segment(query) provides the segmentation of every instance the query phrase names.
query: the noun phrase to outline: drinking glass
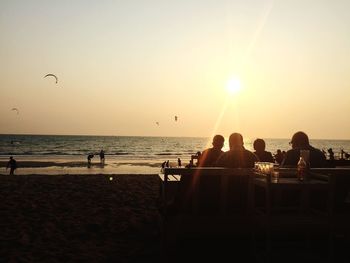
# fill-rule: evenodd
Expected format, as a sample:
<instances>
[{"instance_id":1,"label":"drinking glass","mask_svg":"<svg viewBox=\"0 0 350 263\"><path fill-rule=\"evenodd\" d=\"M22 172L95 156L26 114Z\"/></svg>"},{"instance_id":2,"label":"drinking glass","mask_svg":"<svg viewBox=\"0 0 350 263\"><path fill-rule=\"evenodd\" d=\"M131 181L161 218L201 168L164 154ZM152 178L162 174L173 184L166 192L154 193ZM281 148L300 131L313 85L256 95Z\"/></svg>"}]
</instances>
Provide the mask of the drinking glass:
<instances>
[{"instance_id":1,"label":"drinking glass","mask_svg":"<svg viewBox=\"0 0 350 263\"><path fill-rule=\"evenodd\" d=\"M279 170L278 168L274 168L271 174L272 181L274 182L278 182L279 180Z\"/></svg>"}]
</instances>

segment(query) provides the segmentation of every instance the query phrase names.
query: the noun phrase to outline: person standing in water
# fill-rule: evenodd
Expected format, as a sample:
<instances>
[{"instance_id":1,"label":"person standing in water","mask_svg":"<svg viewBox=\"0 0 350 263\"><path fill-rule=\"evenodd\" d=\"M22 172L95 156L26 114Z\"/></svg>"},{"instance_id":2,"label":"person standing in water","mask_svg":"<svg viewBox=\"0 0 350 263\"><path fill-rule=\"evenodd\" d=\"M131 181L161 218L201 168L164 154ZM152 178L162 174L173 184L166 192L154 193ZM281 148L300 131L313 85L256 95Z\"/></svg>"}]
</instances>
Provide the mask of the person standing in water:
<instances>
[{"instance_id":1,"label":"person standing in water","mask_svg":"<svg viewBox=\"0 0 350 263\"><path fill-rule=\"evenodd\" d=\"M103 149L102 148L99 154L100 158L100 160L101 164L104 164L105 160L105 154Z\"/></svg>"},{"instance_id":2,"label":"person standing in water","mask_svg":"<svg viewBox=\"0 0 350 263\"><path fill-rule=\"evenodd\" d=\"M181 159L179 157L178 159L178 167L181 167L182 165Z\"/></svg>"},{"instance_id":3,"label":"person standing in water","mask_svg":"<svg viewBox=\"0 0 350 263\"><path fill-rule=\"evenodd\" d=\"M87 158L88 162L88 166L92 165L91 164L91 159L95 156L93 154L89 154Z\"/></svg>"},{"instance_id":4,"label":"person standing in water","mask_svg":"<svg viewBox=\"0 0 350 263\"><path fill-rule=\"evenodd\" d=\"M10 159L7 164L6 171L9 167L10 169L10 175L14 175L14 172L17 167L17 163L15 159L11 156Z\"/></svg>"}]
</instances>

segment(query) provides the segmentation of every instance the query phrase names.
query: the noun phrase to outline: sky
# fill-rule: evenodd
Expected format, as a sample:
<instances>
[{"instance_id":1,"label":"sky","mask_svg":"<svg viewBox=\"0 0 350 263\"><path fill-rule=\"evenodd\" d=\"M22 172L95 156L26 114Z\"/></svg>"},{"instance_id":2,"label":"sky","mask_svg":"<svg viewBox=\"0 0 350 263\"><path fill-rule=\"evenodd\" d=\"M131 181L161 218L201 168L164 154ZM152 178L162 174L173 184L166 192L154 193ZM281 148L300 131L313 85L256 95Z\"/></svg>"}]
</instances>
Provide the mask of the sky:
<instances>
[{"instance_id":1,"label":"sky","mask_svg":"<svg viewBox=\"0 0 350 263\"><path fill-rule=\"evenodd\" d=\"M236 0L182 0L172 1L162 0L94 1L82 0L68 1L0 0L0 134L51 134L157 136L185 136L206 137L222 133L226 138L233 132L240 132L244 137L277 138L290 138L294 132L301 130L307 133L311 139L350 139L350 123L347 116L350 111L350 15L350 1L300 0ZM53 77L43 77L50 72L58 77L57 85ZM235 93L228 92L229 83L234 83Z\"/></svg>"}]
</instances>

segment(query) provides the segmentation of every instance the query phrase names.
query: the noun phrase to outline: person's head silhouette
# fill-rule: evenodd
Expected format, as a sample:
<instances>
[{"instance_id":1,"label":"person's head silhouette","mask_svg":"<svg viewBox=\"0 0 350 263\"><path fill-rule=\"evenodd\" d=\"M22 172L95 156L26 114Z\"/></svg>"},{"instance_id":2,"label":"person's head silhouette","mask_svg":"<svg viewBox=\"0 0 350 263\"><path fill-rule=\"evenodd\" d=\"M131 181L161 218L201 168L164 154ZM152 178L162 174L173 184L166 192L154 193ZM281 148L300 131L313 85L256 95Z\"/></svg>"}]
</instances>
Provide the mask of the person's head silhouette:
<instances>
[{"instance_id":1,"label":"person's head silhouette","mask_svg":"<svg viewBox=\"0 0 350 263\"><path fill-rule=\"evenodd\" d=\"M242 148L244 144L242 135L239 133L232 133L229 138L229 145L230 149Z\"/></svg>"},{"instance_id":2,"label":"person's head silhouette","mask_svg":"<svg viewBox=\"0 0 350 263\"><path fill-rule=\"evenodd\" d=\"M221 150L224 145L224 140L225 140L223 136L221 135L216 135L213 137L213 141L212 144L214 148Z\"/></svg>"},{"instance_id":3,"label":"person's head silhouette","mask_svg":"<svg viewBox=\"0 0 350 263\"><path fill-rule=\"evenodd\" d=\"M261 152L265 151L265 149L266 145L264 140L259 138L254 141L253 146L256 152Z\"/></svg>"},{"instance_id":4,"label":"person's head silhouette","mask_svg":"<svg viewBox=\"0 0 350 263\"><path fill-rule=\"evenodd\" d=\"M299 148L307 146L309 146L309 139L305 132L299 131L292 136L292 139L290 143L292 146L292 148Z\"/></svg>"}]
</instances>

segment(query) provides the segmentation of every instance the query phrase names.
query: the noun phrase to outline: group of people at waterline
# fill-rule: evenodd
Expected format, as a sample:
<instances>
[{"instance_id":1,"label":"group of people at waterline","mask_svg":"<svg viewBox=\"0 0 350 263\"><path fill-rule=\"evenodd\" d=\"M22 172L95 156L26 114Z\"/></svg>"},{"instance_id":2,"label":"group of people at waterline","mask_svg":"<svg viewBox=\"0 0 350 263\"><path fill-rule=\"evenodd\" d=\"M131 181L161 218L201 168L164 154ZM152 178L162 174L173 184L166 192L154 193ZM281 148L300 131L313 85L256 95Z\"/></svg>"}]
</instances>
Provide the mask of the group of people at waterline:
<instances>
[{"instance_id":1,"label":"group of people at waterline","mask_svg":"<svg viewBox=\"0 0 350 263\"><path fill-rule=\"evenodd\" d=\"M10 175L14 175L14 173L17 168L17 161L12 157L14 156L10 156L9 160L6 167L6 170L10 168ZM98 154L100 158L100 164L103 165L104 165L105 161L105 153L103 149L102 148ZM88 153L87 160L88 168L90 168L92 163L92 159L94 156L94 154L90 153L89 155Z\"/></svg>"},{"instance_id":2,"label":"group of people at waterline","mask_svg":"<svg viewBox=\"0 0 350 263\"><path fill-rule=\"evenodd\" d=\"M105 161L105 153L103 149L101 149L100 153L99 151L100 163L102 165L104 165ZM91 161L94 156L94 154L90 153L89 155L88 153L87 159L88 163L88 167L92 166L91 165L91 162L93 161Z\"/></svg>"}]
</instances>

